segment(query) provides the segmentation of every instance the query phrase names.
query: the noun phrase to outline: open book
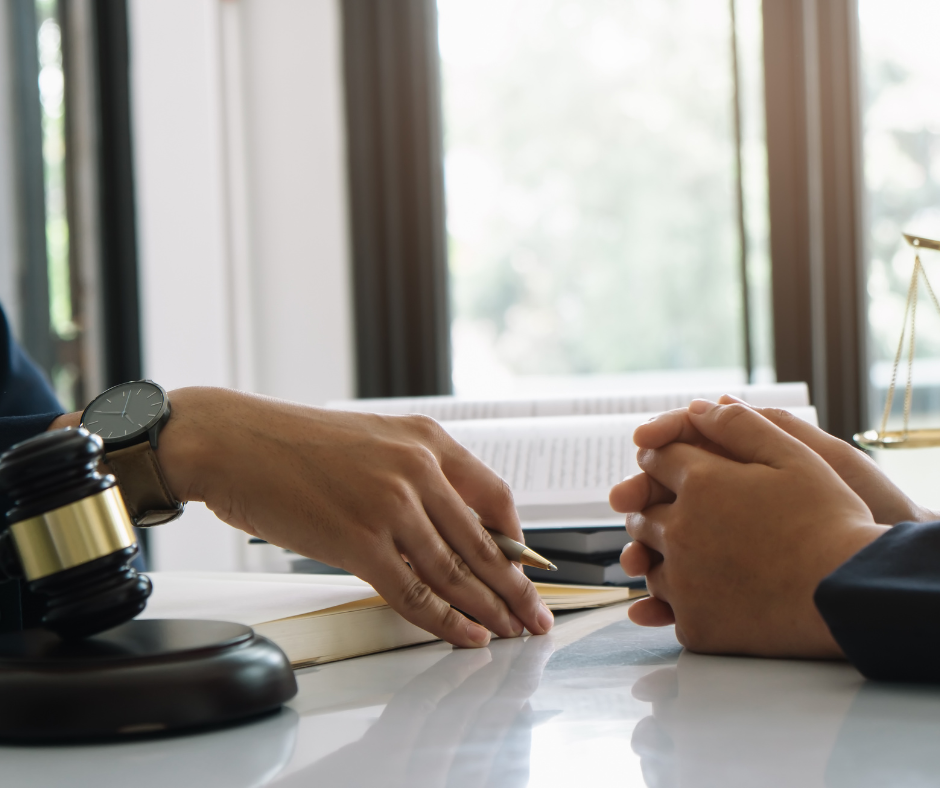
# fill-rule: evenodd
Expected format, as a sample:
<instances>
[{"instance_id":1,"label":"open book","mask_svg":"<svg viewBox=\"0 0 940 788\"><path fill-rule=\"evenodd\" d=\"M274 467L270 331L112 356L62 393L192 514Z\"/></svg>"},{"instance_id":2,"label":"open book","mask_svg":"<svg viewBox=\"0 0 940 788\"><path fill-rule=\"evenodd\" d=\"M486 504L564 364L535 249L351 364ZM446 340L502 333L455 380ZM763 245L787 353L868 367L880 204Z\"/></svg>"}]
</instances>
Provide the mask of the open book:
<instances>
[{"instance_id":1,"label":"open book","mask_svg":"<svg viewBox=\"0 0 940 788\"><path fill-rule=\"evenodd\" d=\"M546 416L593 415L629 413L655 413L687 406L692 400L702 398L716 401L722 394L730 394L758 407L804 407L810 405L806 383L783 383L762 385L745 385L721 389L685 389L638 391L615 393L571 395L547 395L535 398L512 397L487 399L445 396L383 398L340 400L328 403L327 408L398 415L409 414L423 414L440 421L504 418L522 418Z\"/></svg>"},{"instance_id":2,"label":"open book","mask_svg":"<svg viewBox=\"0 0 940 788\"><path fill-rule=\"evenodd\" d=\"M634 430L656 413L591 416L538 417L526 419L496 419L443 422L442 426L457 440L507 481L513 492L516 505L525 528L582 526L613 521L622 527L623 517L613 512L607 500L611 487L626 477L639 472L633 435ZM817 416L813 407L789 407L794 414L815 424Z\"/></svg>"},{"instance_id":3,"label":"open book","mask_svg":"<svg viewBox=\"0 0 940 788\"><path fill-rule=\"evenodd\" d=\"M501 476L511 487L524 529L591 527L623 527L623 517L611 511L607 500L611 486L638 471L633 431L661 411L683 406L700 396L715 400L727 392L759 406L783 407L815 425L815 409L810 407L805 383L746 386L737 391L712 391L635 392L619 395L503 400L464 400L452 397L405 398L378 400L355 400L331 403L336 407L383 413L422 413L439 419L448 433Z\"/></svg>"},{"instance_id":4,"label":"open book","mask_svg":"<svg viewBox=\"0 0 940 788\"><path fill-rule=\"evenodd\" d=\"M434 641L436 637L408 622L386 604L367 583L351 576L284 574L187 572L148 572L154 590L140 619L176 618L232 621L253 627L255 631L275 642L287 655L293 667L298 668ZM645 595L647 591L627 588L600 588L536 583L536 587L548 607L554 611L599 607Z\"/></svg>"}]
</instances>

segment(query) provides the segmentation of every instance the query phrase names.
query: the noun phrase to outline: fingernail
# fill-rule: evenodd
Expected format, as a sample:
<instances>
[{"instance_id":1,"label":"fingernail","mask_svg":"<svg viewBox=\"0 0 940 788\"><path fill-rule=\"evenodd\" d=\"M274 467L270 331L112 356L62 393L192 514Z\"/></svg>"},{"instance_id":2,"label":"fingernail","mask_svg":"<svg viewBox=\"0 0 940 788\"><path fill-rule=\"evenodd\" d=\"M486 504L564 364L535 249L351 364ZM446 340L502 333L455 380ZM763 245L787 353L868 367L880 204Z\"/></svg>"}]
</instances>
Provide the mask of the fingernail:
<instances>
[{"instance_id":1,"label":"fingernail","mask_svg":"<svg viewBox=\"0 0 940 788\"><path fill-rule=\"evenodd\" d=\"M467 633L469 638L474 642L482 646L488 643L490 639L490 634L487 629L473 622L468 622L467 627Z\"/></svg>"},{"instance_id":2,"label":"fingernail","mask_svg":"<svg viewBox=\"0 0 940 788\"><path fill-rule=\"evenodd\" d=\"M543 631L543 633L549 631L553 625L554 621L554 617L550 610L546 607L544 603L540 603L540 609L537 616L537 621L540 627Z\"/></svg>"},{"instance_id":3,"label":"fingernail","mask_svg":"<svg viewBox=\"0 0 940 788\"><path fill-rule=\"evenodd\" d=\"M514 614L510 613L510 622L512 631L515 636L520 636L524 630L524 626L520 619L517 618Z\"/></svg>"},{"instance_id":4,"label":"fingernail","mask_svg":"<svg viewBox=\"0 0 940 788\"><path fill-rule=\"evenodd\" d=\"M717 406L717 404L707 400L701 399L696 399L691 402L689 406L689 412L699 415L705 414Z\"/></svg>"},{"instance_id":5,"label":"fingernail","mask_svg":"<svg viewBox=\"0 0 940 788\"><path fill-rule=\"evenodd\" d=\"M724 398L728 399L735 403L747 405L747 403L742 399L730 394L724 394Z\"/></svg>"}]
</instances>

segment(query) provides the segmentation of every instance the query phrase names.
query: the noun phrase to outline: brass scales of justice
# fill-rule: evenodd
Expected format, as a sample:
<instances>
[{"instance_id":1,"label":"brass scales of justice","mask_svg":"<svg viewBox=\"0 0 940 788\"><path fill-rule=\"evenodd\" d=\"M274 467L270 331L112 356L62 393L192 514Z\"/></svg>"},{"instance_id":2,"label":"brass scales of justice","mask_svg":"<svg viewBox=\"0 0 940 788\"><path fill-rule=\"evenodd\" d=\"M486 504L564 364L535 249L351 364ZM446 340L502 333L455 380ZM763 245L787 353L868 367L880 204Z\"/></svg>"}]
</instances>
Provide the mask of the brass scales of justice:
<instances>
[{"instance_id":1,"label":"brass scales of justice","mask_svg":"<svg viewBox=\"0 0 940 788\"><path fill-rule=\"evenodd\" d=\"M918 298L919 282L923 281L926 291L939 313L940 303L930 283L920 258L919 249L940 250L940 241L904 234L904 238L915 250L914 268L909 286L901 335L893 364L892 373L884 411L879 430L870 430L854 435L855 442L864 449L884 449L940 447L940 428L929 428L909 429L909 422L913 390L912 376L915 345L915 320ZM905 391L902 430L887 430L887 424L892 407L896 388L897 375L906 341L907 345L907 379Z\"/></svg>"}]
</instances>

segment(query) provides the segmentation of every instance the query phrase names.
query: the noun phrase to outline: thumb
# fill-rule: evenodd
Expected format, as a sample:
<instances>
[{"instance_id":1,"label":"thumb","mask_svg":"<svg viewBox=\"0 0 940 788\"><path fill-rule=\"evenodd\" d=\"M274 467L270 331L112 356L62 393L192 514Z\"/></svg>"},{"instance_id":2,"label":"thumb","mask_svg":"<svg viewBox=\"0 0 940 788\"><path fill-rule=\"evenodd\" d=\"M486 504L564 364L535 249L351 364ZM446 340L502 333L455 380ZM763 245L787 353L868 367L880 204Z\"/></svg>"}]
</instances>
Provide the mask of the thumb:
<instances>
[{"instance_id":1,"label":"thumb","mask_svg":"<svg viewBox=\"0 0 940 788\"><path fill-rule=\"evenodd\" d=\"M705 400L694 400L689 406L690 419L695 427L708 439L725 450L732 459L747 463L756 463L778 468L800 462L811 462L819 456L798 440L746 405L737 403L721 405Z\"/></svg>"}]
</instances>

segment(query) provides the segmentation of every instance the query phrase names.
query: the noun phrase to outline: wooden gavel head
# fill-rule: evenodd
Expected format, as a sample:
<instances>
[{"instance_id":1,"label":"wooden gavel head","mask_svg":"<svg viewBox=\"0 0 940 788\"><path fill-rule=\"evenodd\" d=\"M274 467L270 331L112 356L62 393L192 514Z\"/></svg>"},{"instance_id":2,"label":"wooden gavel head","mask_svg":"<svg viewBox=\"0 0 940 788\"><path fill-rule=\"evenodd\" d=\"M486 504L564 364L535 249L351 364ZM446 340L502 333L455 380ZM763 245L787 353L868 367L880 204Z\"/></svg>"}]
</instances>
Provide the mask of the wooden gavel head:
<instances>
[{"instance_id":1,"label":"wooden gavel head","mask_svg":"<svg viewBox=\"0 0 940 788\"><path fill-rule=\"evenodd\" d=\"M82 638L109 629L136 617L144 608L152 589L150 580L129 565L138 551L134 531L114 476L99 471L104 448L101 439L81 427L47 432L13 446L0 457L0 486L12 503L0 536L0 579L25 578L30 590L44 601L43 626L64 638Z\"/></svg>"}]
</instances>

